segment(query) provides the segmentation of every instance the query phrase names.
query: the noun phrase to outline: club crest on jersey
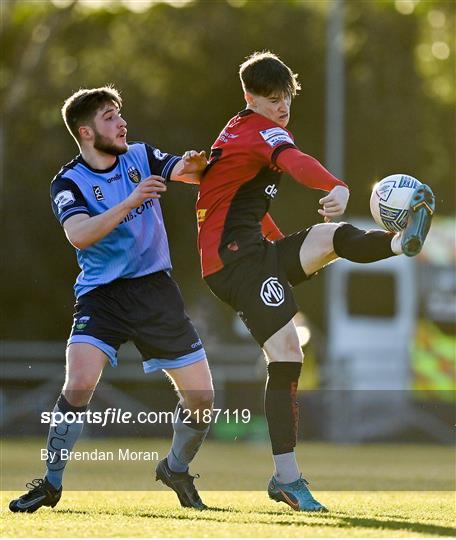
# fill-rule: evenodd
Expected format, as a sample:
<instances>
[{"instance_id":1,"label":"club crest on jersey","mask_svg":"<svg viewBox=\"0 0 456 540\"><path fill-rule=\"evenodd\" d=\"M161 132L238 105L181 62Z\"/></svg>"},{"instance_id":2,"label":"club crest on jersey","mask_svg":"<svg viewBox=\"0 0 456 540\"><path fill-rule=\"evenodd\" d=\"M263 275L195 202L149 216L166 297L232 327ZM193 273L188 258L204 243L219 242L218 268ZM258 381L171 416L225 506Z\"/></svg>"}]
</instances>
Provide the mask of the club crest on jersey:
<instances>
[{"instance_id":1,"label":"club crest on jersey","mask_svg":"<svg viewBox=\"0 0 456 540\"><path fill-rule=\"evenodd\" d=\"M132 166L133 167L129 167L127 171L130 179L133 183L137 184L139 183L141 179L141 175L138 169L137 168Z\"/></svg>"},{"instance_id":2,"label":"club crest on jersey","mask_svg":"<svg viewBox=\"0 0 456 540\"><path fill-rule=\"evenodd\" d=\"M277 277L270 277L262 283L260 293L260 297L264 304L268 306L275 307L280 306L284 302L285 298L285 294L284 289Z\"/></svg>"},{"instance_id":3,"label":"club crest on jersey","mask_svg":"<svg viewBox=\"0 0 456 540\"><path fill-rule=\"evenodd\" d=\"M75 198L73 194L70 190L65 190L60 192L59 192L54 199L54 203L57 205L59 214L61 213L63 208L66 206L75 202Z\"/></svg>"},{"instance_id":4,"label":"club crest on jersey","mask_svg":"<svg viewBox=\"0 0 456 540\"><path fill-rule=\"evenodd\" d=\"M287 143L294 144L289 134L285 129L279 128L272 128L265 130L259 132L261 136L271 147L275 147L283 143Z\"/></svg>"},{"instance_id":5,"label":"club crest on jersey","mask_svg":"<svg viewBox=\"0 0 456 540\"><path fill-rule=\"evenodd\" d=\"M92 186L95 197L97 201L101 201L104 200L104 196L103 194L100 186L96 185L97 186Z\"/></svg>"}]
</instances>

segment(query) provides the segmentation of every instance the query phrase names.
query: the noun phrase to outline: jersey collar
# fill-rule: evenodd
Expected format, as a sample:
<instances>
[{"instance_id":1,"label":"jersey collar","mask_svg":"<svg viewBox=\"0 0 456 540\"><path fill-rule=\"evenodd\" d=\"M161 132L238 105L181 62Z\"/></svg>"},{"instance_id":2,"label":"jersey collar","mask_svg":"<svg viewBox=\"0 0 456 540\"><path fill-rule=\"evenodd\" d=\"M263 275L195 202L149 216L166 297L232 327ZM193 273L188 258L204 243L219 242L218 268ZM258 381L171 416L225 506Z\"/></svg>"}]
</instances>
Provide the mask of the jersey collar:
<instances>
[{"instance_id":1,"label":"jersey collar","mask_svg":"<svg viewBox=\"0 0 456 540\"><path fill-rule=\"evenodd\" d=\"M255 112L251 109L244 109L238 113L238 116L242 117L247 116L254 113Z\"/></svg>"},{"instance_id":2,"label":"jersey collar","mask_svg":"<svg viewBox=\"0 0 456 540\"><path fill-rule=\"evenodd\" d=\"M102 174L110 172L116 168L118 166L119 162L119 156L116 156L116 158L115 162L112 166L105 169L96 169L90 166L83 158L81 154L79 154L76 158L76 160L87 168L91 171L95 173Z\"/></svg>"}]
</instances>

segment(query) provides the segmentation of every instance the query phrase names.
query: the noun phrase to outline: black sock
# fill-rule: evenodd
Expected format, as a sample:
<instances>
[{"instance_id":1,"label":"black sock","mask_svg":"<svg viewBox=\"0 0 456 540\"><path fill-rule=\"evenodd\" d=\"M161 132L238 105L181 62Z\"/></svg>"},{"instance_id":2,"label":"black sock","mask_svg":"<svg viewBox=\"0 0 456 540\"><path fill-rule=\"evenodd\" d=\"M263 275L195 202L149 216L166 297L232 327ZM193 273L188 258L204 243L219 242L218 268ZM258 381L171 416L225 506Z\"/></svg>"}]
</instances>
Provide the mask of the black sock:
<instances>
[{"instance_id":1,"label":"black sock","mask_svg":"<svg viewBox=\"0 0 456 540\"><path fill-rule=\"evenodd\" d=\"M268 366L268 378L266 383L265 398L265 410L272 447L272 451L274 455L292 452L296 445L298 421L298 405L296 401L297 386L302 364L297 362L271 362Z\"/></svg>"},{"instance_id":2,"label":"black sock","mask_svg":"<svg viewBox=\"0 0 456 540\"><path fill-rule=\"evenodd\" d=\"M333 240L334 250L338 256L354 262L363 263L373 262L391 257L395 255L391 248L391 240L395 233L378 230L372 230L368 231L356 228L350 224L342 224L335 232Z\"/></svg>"}]
</instances>

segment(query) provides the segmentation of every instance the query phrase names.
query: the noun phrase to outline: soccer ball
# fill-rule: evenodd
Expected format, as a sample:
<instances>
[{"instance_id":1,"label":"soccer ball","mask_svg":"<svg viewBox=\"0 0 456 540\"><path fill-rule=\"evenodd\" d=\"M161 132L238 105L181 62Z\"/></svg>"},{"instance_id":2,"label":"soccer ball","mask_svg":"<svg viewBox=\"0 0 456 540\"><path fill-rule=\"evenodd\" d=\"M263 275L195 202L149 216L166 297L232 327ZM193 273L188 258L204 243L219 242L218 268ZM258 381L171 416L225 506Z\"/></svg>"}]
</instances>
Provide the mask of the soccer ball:
<instances>
[{"instance_id":1,"label":"soccer ball","mask_svg":"<svg viewBox=\"0 0 456 540\"><path fill-rule=\"evenodd\" d=\"M404 174L396 174L385 177L374 186L370 200L370 205L371 213L376 223L387 230L393 232L400 232L406 228L408 220L408 212L412 196L415 191L422 183L415 178Z\"/></svg>"}]
</instances>

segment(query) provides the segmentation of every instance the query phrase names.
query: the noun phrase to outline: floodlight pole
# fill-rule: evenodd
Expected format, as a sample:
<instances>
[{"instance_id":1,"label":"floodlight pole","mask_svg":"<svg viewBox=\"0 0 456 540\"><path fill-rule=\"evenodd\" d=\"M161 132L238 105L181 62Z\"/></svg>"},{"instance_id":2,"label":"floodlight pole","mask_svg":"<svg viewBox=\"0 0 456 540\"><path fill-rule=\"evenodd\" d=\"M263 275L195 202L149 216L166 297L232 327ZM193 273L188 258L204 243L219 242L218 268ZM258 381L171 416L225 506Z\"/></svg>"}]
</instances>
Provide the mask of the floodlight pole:
<instances>
[{"instance_id":1,"label":"floodlight pole","mask_svg":"<svg viewBox=\"0 0 456 540\"><path fill-rule=\"evenodd\" d=\"M343 30L344 0L330 0L326 34L326 78L325 129L325 159L327 168L336 176L342 179L344 178L344 105L345 93L343 39ZM331 440L338 440L340 436L340 411L341 395L332 388L333 382L337 378L337 374L340 370L340 366L330 353L326 367L329 384L329 398L327 403L325 429L327 437ZM326 304L327 316L329 316L331 307ZM329 343L335 338L329 334Z\"/></svg>"},{"instance_id":2,"label":"floodlight pole","mask_svg":"<svg viewBox=\"0 0 456 540\"><path fill-rule=\"evenodd\" d=\"M327 31L326 76L326 119L325 123L326 141L325 158L328 169L336 176L340 178L344 178L344 119L345 97L344 34L344 0L331 0L329 9Z\"/></svg>"}]
</instances>

